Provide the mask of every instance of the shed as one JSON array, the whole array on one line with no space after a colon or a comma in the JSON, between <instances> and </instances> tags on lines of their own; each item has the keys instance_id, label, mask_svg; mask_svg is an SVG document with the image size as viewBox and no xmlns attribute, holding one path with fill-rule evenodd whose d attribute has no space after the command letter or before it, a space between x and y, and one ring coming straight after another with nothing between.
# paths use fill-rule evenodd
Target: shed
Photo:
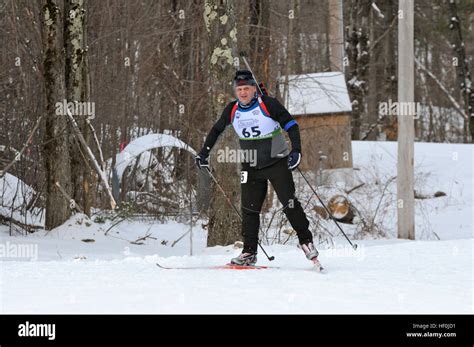
<instances>
[{"instance_id":1,"label":"shed","mask_svg":"<svg viewBox=\"0 0 474 347\"><path fill-rule=\"evenodd\" d=\"M351 127L351 114L352 108L343 72L324 72L288 76L288 99L285 103L286 108L298 123L300 129L303 155L300 167L302 171L319 170L319 161L321 153L327 157L323 162L323 169L352 168ZM283 85L280 90L283 91Z\"/></svg>"}]
</instances>

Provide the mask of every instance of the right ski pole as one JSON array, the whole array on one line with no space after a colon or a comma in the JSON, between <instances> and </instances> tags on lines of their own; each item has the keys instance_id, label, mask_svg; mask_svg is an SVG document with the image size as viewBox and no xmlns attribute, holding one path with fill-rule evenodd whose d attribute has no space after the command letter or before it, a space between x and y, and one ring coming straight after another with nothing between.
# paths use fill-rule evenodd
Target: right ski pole
<instances>
[{"instance_id":1,"label":"right ski pole","mask_svg":"<svg viewBox=\"0 0 474 347\"><path fill-rule=\"evenodd\" d=\"M222 187L218 182L214 175L212 173L209 167L206 167L207 171L208 171L209 175L222 193L226 199L228 203L232 207L239 217L241 221L243 220L242 216L238 210L227 195ZM269 256L261 244L260 241L257 241L259 246L269 261L272 261L276 258L273 256Z\"/></svg>"},{"instance_id":2,"label":"right ski pole","mask_svg":"<svg viewBox=\"0 0 474 347\"><path fill-rule=\"evenodd\" d=\"M358 246L357 244L353 244L340 226L337 221L321 199L315 190L300 169L301 168L297 168L301 175L304 179L315 195L330 217L335 223L346 239L352 247L355 251L356 250Z\"/></svg>"}]
</instances>

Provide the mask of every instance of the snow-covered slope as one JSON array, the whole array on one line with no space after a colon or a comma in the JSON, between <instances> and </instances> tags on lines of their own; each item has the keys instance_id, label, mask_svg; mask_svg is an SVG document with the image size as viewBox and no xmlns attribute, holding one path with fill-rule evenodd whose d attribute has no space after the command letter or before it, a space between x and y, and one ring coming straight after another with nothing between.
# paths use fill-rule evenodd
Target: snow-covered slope
<instances>
[{"instance_id":1,"label":"snow-covered slope","mask_svg":"<svg viewBox=\"0 0 474 347\"><path fill-rule=\"evenodd\" d=\"M415 143L415 191L422 195L432 195L438 191L446 193L446 196L432 199L415 200L416 211L415 218L417 239L434 239L433 232L441 239L470 238L474 237L474 145L468 144ZM364 181L373 182L377 180L384 182L397 175L397 142L390 142L353 141L353 157L354 167L359 168ZM393 213L389 213L384 224L391 236L396 237L396 207L393 203ZM394 200L396 196L396 179L389 185L388 190L392 192Z\"/></svg>"},{"instance_id":2,"label":"snow-covered slope","mask_svg":"<svg viewBox=\"0 0 474 347\"><path fill-rule=\"evenodd\" d=\"M228 261L229 257L238 253L230 247L199 253L195 256L163 256L159 254L144 256L124 256L115 260L87 260L64 260L29 262L6 262L2 264L2 312L44 313L73 312L97 313L101 312L128 313L138 312L159 313L399 313L472 313L472 240L393 242L377 245L359 245L361 251L352 255L346 251L321 251L320 257L328 269L328 274L316 274L299 250L289 246L273 246L268 249L277 259L270 264L282 268L262 270L162 270L155 266L156 261L165 266L219 265ZM269 265L261 255L259 263Z\"/></svg>"}]
</instances>

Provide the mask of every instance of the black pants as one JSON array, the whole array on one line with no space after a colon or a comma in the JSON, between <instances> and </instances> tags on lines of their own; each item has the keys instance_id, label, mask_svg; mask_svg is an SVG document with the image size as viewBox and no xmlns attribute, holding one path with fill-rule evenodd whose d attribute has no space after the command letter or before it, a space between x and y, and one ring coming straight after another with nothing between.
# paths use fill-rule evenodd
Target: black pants
<instances>
[{"instance_id":1,"label":"black pants","mask_svg":"<svg viewBox=\"0 0 474 347\"><path fill-rule=\"evenodd\" d=\"M260 213L267 191L268 180L270 181L277 195L279 200L284 206L284 212L290 223L297 234L300 243L312 241L312 233L308 230L309 222L300 203L295 196L295 187L291 171L287 168L287 158L283 158L276 163L268 167L261 169L257 169L247 166L242 168L243 173L241 183L241 204L243 220L242 227L242 234L244 238L244 252L257 252L258 240L258 235L260 223Z\"/></svg>"}]
</instances>

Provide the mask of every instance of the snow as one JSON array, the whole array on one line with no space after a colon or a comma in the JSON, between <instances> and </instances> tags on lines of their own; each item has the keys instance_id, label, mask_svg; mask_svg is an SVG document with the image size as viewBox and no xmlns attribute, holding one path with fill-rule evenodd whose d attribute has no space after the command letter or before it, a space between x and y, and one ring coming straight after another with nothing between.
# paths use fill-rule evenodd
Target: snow
<instances>
[{"instance_id":1,"label":"snow","mask_svg":"<svg viewBox=\"0 0 474 347\"><path fill-rule=\"evenodd\" d=\"M397 240L394 214L386 214L387 237L355 240L359 246L357 251L352 250L342 236L334 236L334 246L318 245L321 263L329 270L325 275L316 273L295 244L265 246L268 253L275 256L275 261L269 262L260 251L258 264L281 267L277 269L237 271L229 270L162 270L155 263L171 267L213 265L222 265L242 250L234 247L206 247L207 232L202 227L206 220L195 221L193 228L193 256L189 256L190 244L188 234L172 248L172 243L189 230L189 225L170 221L165 223L145 219L121 222L105 234L114 222L97 223L80 214L72 217L67 223L49 232L41 231L25 236L8 236L8 227L0 226L0 313L420 313L473 314L473 145L415 143L416 188L425 194L443 190L448 196L417 201L417 208L424 206L424 214L416 213L417 241ZM369 184L396 175L396 142L352 142L354 164L358 177ZM32 245L30 256L16 257L13 250ZM420 232L427 219L429 224L424 226L439 235L439 240L426 237L430 232ZM146 235L150 235L138 244L129 243ZM387 189L396 189L395 181Z\"/></svg>"},{"instance_id":2,"label":"snow","mask_svg":"<svg viewBox=\"0 0 474 347\"><path fill-rule=\"evenodd\" d=\"M426 200L415 200L416 210L415 217L417 239L433 239L432 234L434 233L443 240L450 239L472 238L474 232L473 203L474 181L474 147L470 144L454 144L424 143L416 142L415 147L415 190L424 195L432 195L438 191L444 192L448 196ZM359 180L366 182L376 181L385 182L391 177L396 176L397 170L397 142L390 142L353 141L353 157L354 167L358 168ZM396 210L394 206L390 211L386 211L384 225L388 234L396 238ZM395 200L396 197L396 179L387 187ZM374 202L365 200L370 209L375 209Z\"/></svg>"},{"instance_id":3,"label":"snow","mask_svg":"<svg viewBox=\"0 0 474 347\"><path fill-rule=\"evenodd\" d=\"M31 187L21 180L14 176L6 172L4 177L0 177L0 206L10 206L15 209L19 207L26 201L30 200L34 196L34 191Z\"/></svg>"},{"instance_id":4,"label":"snow","mask_svg":"<svg viewBox=\"0 0 474 347\"><path fill-rule=\"evenodd\" d=\"M34 198L35 192L33 188L18 178L6 172L4 176L0 178L0 215L12 218L25 224L36 225L40 226L44 225L43 215L39 209L26 210L26 205Z\"/></svg>"},{"instance_id":5,"label":"snow","mask_svg":"<svg viewBox=\"0 0 474 347\"><path fill-rule=\"evenodd\" d=\"M63 259L32 262L4 262L2 269L2 313L221 313L472 313L472 278L469 271L472 267L472 240L452 240L439 242L421 241L411 242L395 241L382 245L372 245L359 242L359 252L352 255L346 251L332 254L330 250L321 250L321 257L329 270L327 274L318 274L311 270L301 251L290 246L271 246L267 250L277 258L271 264L261 256L259 263L263 265L280 266L280 269L240 271L218 270L162 270L155 266L156 261L165 266L221 265L240 252L229 247L203 250L194 257L183 255L184 248L176 250L173 257L155 244L155 254L145 255L152 247L134 246L129 249L117 247L117 252L103 257L98 249L84 253L86 247L93 249L98 245L84 243L82 255L87 254L85 260L69 258L75 248L71 242L62 244L60 253ZM40 246L40 255L42 247L53 248L44 241ZM55 257L52 253L44 257Z\"/></svg>"},{"instance_id":6,"label":"snow","mask_svg":"<svg viewBox=\"0 0 474 347\"><path fill-rule=\"evenodd\" d=\"M324 72L318 73L295 75L289 75L289 85L288 100L285 104L291 115L319 114L349 112L352 110L351 104L348 93L344 75L342 72Z\"/></svg>"},{"instance_id":7,"label":"snow","mask_svg":"<svg viewBox=\"0 0 474 347\"><path fill-rule=\"evenodd\" d=\"M382 12L375 3L376 2L372 2L372 7L380 18L385 18L384 14Z\"/></svg>"},{"instance_id":8,"label":"snow","mask_svg":"<svg viewBox=\"0 0 474 347\"><path fill-rule=\"evenodd\" d=\"M176 147L184 149L188 151L193 155L196 155L196 151L184 142L173 136L165 134L149 134L140 137L130 142L116 157L116 166L115 166L119 180L120 180L126 168L137 156L146 151L159 147Z\"/></svg>"}]
</instances>

